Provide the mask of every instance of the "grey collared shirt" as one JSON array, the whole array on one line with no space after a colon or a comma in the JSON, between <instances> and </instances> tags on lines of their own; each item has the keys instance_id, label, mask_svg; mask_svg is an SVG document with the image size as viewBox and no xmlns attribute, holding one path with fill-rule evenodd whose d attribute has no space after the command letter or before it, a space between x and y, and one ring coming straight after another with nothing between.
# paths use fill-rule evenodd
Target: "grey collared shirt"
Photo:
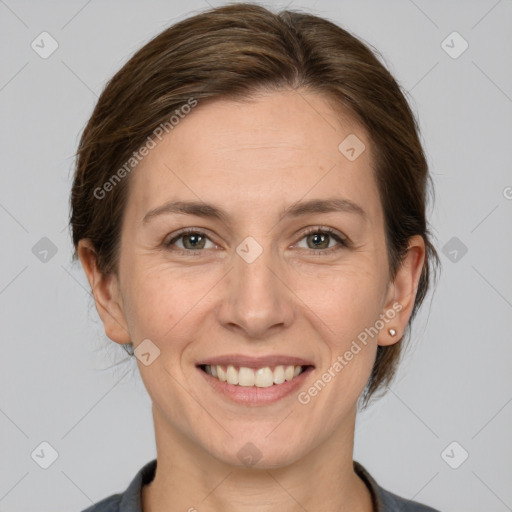
<instances>
[{"instance_id":1,"label":"grey collared shirt","mask_svg":"<svg viewBox=\"0 0 512 512\"><path fill-rule=\"evenodd\" d=\"M141 468L123 493L111 495L81 512L143 512L141 503L142 491L142 487L152 481L155 475L157 460L154 459ZM380 487L363 466L354 460L354 469L368 487L372 496L374 512L440 512L437 510L422 504L402 498Z\"/></svg>"}]
</instances>

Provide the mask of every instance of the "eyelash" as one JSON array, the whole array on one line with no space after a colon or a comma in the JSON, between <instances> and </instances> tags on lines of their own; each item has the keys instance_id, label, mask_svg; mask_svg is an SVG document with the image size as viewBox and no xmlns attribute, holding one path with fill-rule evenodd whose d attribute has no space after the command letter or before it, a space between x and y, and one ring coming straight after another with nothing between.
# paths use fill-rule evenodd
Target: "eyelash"
<instances>
[{"instance_id":1,"label":"eyelash","mask_svg":"<svg viewBox=\"0 0 512 512\"><path fill-rule=\"evenodd\" d=\"M303 233L299 241L311 234L327 234L338 242L340 245L325 249L304 249L307 251L316 255L329 255L342 249L350 247L349 241L336 233L335 231L327 227L316 227L314 228L310 228ZM211 239L203 232L194 228L186 228L180 232L170 240L162 245L167 249L169 249L178 254L188 256L194 253L199 253L203 250L187 250L172 248L174 243L185 235L190 234L194 234L202 236L211 241Z\"/></svg>"}]
</instances>

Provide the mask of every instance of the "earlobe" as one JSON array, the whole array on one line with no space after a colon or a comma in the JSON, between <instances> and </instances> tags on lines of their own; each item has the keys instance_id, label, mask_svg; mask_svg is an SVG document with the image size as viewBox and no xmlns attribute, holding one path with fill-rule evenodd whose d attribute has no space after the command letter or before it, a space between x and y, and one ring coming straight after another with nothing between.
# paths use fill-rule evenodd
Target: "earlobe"
<instances>
[{"instance_id":1,"label":"earlobe","mask_svg":"<svg viewBox=\"0 0 512 512\"><path fill-rule=\"evenodd\" d=\"M79 240L77 251L78 255L87 278L95 301L96 308L104 326L106 335L112 340L120 344L125 344L131 341L125 318L117 276L113 273L109 274L104 274L98 269L96 252L90 240L86 239Z\"/></svg>"},{"instance_id":2,"label":"earlobe","mask_svg":"<svg viewBox=\"0 0 512 512\"><path fill-rule=\"evenodd\" d=\"M384 329L379 332L378 339L378 345L385 346L391 345L400 341L406 328L413 310L420 278L422 273L425 260L425 244L423 238L419 235L414 235L409 241L409 245L408 250L392 284L392 294L388 294L385 307L383 313L387 321Z\"/></svg>"}]
</instances>

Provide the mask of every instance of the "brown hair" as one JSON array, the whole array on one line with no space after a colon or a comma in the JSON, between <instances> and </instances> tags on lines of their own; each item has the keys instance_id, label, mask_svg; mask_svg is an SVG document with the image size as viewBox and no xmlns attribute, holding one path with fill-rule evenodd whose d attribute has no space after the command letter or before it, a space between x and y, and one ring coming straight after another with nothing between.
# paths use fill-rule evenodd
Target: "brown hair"
<instances>
[{"instance_id":1,"label":"brown hair","mask_svg":"<svg viewBox=\"0 0 512 512\"><path fill-rule=\"evenodd\" d=\"M74 180L72 188L70 221L76 260L78 242L85 238L90 239L95 249L99 269L105 273L117 272L119 239L129 182L127 161L135 165L134 155L162 123L169 125L169 117L191 102L218 98L247 99L259 90L301 89L323 94L365 127L371 139L375 176L383 209L390 278L394 277L407 250L409 237L417 234L423 237L426 247L426 256L412 313L403 338L410 336L410 325L429 288L432 267L437 270L439 258L431 242L425 216L427 185L430 178L415 118L397 82L366 45L341 27L325 19L296 11L284 11L277 14L255 4L241 3L212 9L183 20L165 30L136 52L106 85L84 130L78 147ZM386 388L395 374L404 339L397 344L378 347L375 363L363 395L365 408L377 390Z\"/></svg>"}]
</instances>

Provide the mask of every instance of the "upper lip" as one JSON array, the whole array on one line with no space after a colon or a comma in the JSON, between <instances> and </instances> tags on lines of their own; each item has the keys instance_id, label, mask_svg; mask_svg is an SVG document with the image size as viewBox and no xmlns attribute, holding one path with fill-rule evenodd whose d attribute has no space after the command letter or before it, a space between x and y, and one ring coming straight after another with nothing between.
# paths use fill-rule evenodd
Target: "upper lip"
<instances>
[{"instance_id":1,"label":"upper lip","mask_svg":"<svg viewBox=\"0 0 512 512\"><path fill-rule=\"evenodd\" d=\"M257 357L239 354L232 354L213 357L199 361L196 366L208 365L213 366L217 365L222 366L232 365L238 367L258 368L267 367L273 367L281 365L286 366L292 365L295 366L314 366L311 362L302 358L284 355L277 355L259 356Z\"/></svg>"}]
</instances>

